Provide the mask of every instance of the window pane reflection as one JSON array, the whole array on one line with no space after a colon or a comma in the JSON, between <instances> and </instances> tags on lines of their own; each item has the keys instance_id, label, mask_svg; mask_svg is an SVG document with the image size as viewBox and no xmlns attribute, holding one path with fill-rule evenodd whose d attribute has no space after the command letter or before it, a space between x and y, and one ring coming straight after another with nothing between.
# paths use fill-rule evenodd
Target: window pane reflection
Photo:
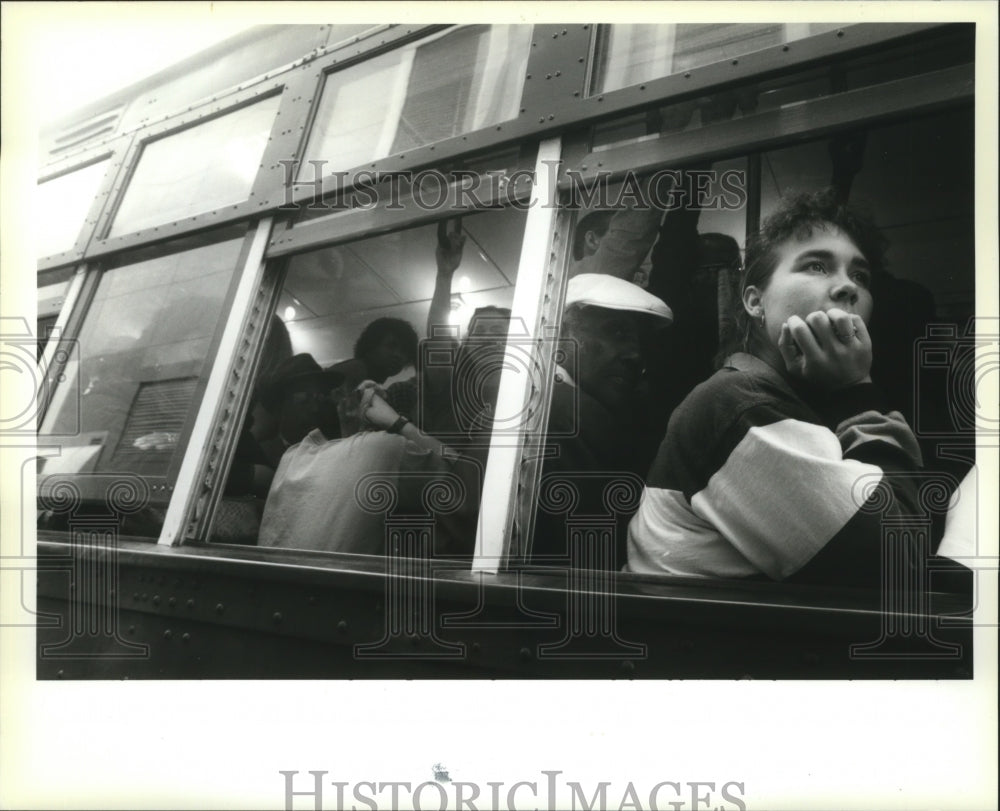
<instances>
[{"instance_id":1,"label":"window pane reflection","mask_svg":"<svg viewBox=\"0 0 1000 811\"><path fill-rule=\"evenodd\" d=\"M38 196L39 225L36 231L37 256L45 257L71 250L75 245L108 165L106 159L40 184L37 188Z\"/></svg>"},{"instance_id":2,"label":"window pane reflection","mask_svg":"<svg viewBox=\"0 0 1000 811\"><path fill-rule=\"evenodd\" d=\"M327 77L305 160L326 160L322 173L350 168L382 157L459 135L514 118L518 112L531 38L531 26L492 26L478 25L451 30L438 37L393 51L352 68L332 73ZM311 176L313 168L306 162L304 173Z\"/></svg>"},{"instance_id":3,"label":"window pane reflection","mask_svg":"<svg viewBox=\"0 0 1000 811\"><path fill-rule=\"evenodd\" d=\"M639 24L605 25L599 26L591 94L611 91L750 53L768 47L800 39L843 26L836 24L798 23L791 24L769 23L748 24L665 24L661 25Z\"/></svg>"},{"instance_id":4,"label":"window pane reflection","mask_svg":"<svg viewBox=\"0 0 1000 811\"><path fill-rule=\"evenodd\" d=\"M87 503L101 504L120 474L135 474L153 482L149 509L129 518L128 533L157 535L182 451L181 438L196 414L198 379L207 371L209 347L219 325L221 311L243 241L241 237L109 269L103 274L64 373L66 382L57 388L39 432L50 443L60 446L60 454L40 460L40 487L44 502L47 488L68 477ZM42 526L60 528L65 516L43 514Z\"/></svg>"},{"instance_id":5,"label":"window pane reflection","mask_svg":"<svg viewBox=\"0 0 1000 811\"><path fill-rule=\"evenodd\" d=\"M115 236L214 210L222 206L244 202L251 191L279 104L280 96L274 96L200 125L146 144L109 234Z\"/></svg>"},{"instance_id":6,"label":"window pane reflection","mask_svg":"<svg viewBox=\"0 0 1000 811\"><path fill-rule=\"evenodd\" d=\"M300 254L291 260L266 342L252 407L232 465L212 540L324 551L382 555L469 557L473 551L482 479L495 413L499 379L526 213L507 208ZM234 517L240 510L252 517L255 504L260 527L249 530ZM381 415L363 403L381 400L386 409ZM400 415L412 424L390 431Z\"/></svg>"}]
</instances>

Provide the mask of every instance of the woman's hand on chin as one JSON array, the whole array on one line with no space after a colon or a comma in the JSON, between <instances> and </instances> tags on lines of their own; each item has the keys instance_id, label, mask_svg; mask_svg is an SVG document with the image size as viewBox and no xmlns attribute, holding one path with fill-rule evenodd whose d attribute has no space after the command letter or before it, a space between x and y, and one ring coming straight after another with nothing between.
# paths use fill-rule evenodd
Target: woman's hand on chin
<instances>
[{"instance_id":1,"label":"woman's hand on chin","mask_svg":"<svg viewBox=\"0 0 1000 811\"><path fill-rule=\"evenodd\" d=\"M860 316L835 308L828 311L815 311L803 318L792 315L782 326L777 346L790 376L827 391L833 391L861 383L871 382L872 344L866 325Z\"/></svg>"}]
</instances>

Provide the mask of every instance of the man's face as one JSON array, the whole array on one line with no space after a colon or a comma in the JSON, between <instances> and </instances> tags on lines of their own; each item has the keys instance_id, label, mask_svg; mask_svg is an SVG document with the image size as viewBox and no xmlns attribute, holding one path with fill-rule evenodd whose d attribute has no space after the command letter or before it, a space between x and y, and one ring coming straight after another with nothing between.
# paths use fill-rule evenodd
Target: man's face
<instances>
[{"instance_id":1,"label":"man's face","mask_svg":"<svg viewBox=\"0 0 1000 811\"><path fill-rule=\"evenodd\" d=\"M639 382L642 370L638 325L636 315L626 312L589 306L579 314L566 336L576 342L576 349L578 386L613 412L619 412L627 405Z\"/></svg>"}]
</instances>

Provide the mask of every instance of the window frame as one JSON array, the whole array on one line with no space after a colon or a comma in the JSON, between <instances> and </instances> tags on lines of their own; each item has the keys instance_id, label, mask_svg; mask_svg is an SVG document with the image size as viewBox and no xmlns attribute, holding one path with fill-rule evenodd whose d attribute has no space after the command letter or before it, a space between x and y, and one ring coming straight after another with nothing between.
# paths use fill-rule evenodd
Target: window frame
<instances>
[{"instance_id":1,"label":"window frame","mask_svg":"<svg viewBox=\"0 0 1000 811\"><path fill-rule=\"evenodd\" d=\"M142 474L153 492L171 492L166 514L169 519L178 495L186 502L192 483L188 471L194 463L189 457L201 456L203 425L202 413L208 404L210 394L214 394L211 384L230 329L230 318L225 315L234 311L245 273L247 262L252 261L254 248L259 245L261 255L267 238L258 236L259 227L249 222L234 263L232 278L220 308L220 322L224 317L226 325L221 331L217 323L210 340L205 360L209 372L196 380L193 400L200 403L193 420L178 438L178 447L184 451L173 456L166 474L154 476ZM43 423L71 354L59 351L77 340L91 313L93 302L102 278L107 271L107 261L84 263L76 270L55 327L60 330L58 339L47 344L39 366L42 371L38 393L38 425ZM40 434L38 439L47 446L58 442L59 437ZM158 541L163 543L167 526L166 519ZM214 230L224 231L235 224L230 224ZM181 249L164 253L185 252Z\"/></svg>"}]
</instances>

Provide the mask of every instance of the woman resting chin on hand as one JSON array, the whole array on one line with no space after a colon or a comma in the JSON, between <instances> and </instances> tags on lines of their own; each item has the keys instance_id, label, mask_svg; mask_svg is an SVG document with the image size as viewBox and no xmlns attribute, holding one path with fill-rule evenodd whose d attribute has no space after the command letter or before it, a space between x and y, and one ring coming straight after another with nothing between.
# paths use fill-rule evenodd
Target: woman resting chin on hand
<instances>
[{"instance_id":1,"label":"woman resting chin on hand","mask_svg":"<svg viewBox=\"0 0 1000 811\"><path fill-rule=\"evenodd\" d=\"M882 523L886 513L916 513L917 482L912 473L922 464L917 440L899 412L888 412L870 377L872 347L867 325L873 311L870 277L882 267L883 239L874 226L825 192L794 199L772 216L748 246L739 319L741 346L715 375L695 389L675 411L649 476L640 507L629 528L628 571L717 577L765 577L776 580L877 587L882 581Z\"/></svg>"}]
</instances>

